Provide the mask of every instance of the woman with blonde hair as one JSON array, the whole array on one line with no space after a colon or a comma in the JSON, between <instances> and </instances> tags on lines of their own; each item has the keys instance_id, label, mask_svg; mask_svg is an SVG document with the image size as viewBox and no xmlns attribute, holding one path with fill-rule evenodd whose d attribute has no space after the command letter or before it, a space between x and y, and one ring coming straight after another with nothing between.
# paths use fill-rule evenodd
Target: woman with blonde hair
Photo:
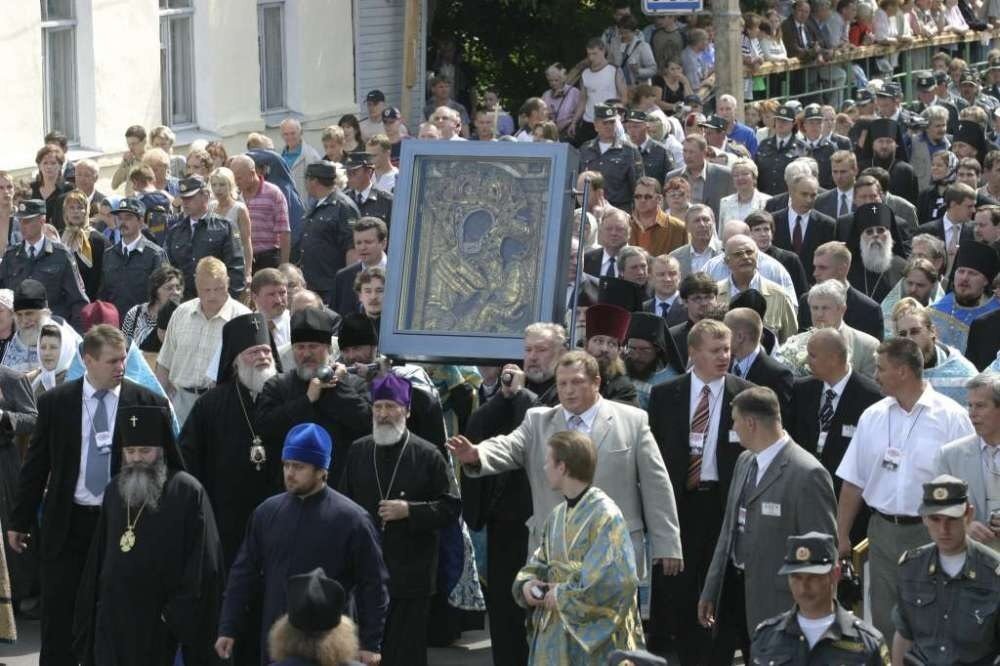
<instances>
[{"instance_id":1,"label":"woman with blonde hair","mask_svg":"<svg viewBox=\"0 0 1000 666\"><path fill-rule=\"evenodd\" d=\"M290 576L287 587L287 613L279 618L271 628L268 637L268 651L274 666L343 666L354 665L359 654L359 643L354 622L344 614L346 595L341 585L336 581L327 577L322 568L317 568L308 573Z\"/></svg>"},{"instance_id":2,"label":"woman with blonde hair","mask_svg":"<svg viewBox=\"0 0 1000 666\"><path fill-rule=\"evenodd\" d=\"M243 202L236 199L236 193L237 189L233 173L228 167L220 167L211 172L209 179L209 185L215 201L210 204L210 212L227 219L238 228L243 246L244 257L253 257L250 220L248 208Z\"/></svg>"},{"instance_id":3,"label":"woman with blonde hair","mask_svg":"<svg viewBox=\"0 0 1000 666\"><path fill-rule=\"evenodd\" d=\"M108 245L107 238L100 232L90 226L89 207L86 195L79 190L72 190L63 199L63 216L65 225L60 240L72 254L84 286L87 297L92 301L96 300L100 288L104 253Z\"/></svg>"},{"instance_id":4,"label":"woman with blonde hair","mask_svg":"<svg viewBox=\"0 0 1000 666\"><path fill-rule=\"evenodd\" d=\"M173 148L176 140L176 136L172 130L168 127L162 125L153 128L150 132L149 136L150 142L153 147L159 148L166 152L169 158L169 164L170 174L177 178L184 178L186 166L186 161L183 155L173 154Z\"/></svg>"}]
</instances>

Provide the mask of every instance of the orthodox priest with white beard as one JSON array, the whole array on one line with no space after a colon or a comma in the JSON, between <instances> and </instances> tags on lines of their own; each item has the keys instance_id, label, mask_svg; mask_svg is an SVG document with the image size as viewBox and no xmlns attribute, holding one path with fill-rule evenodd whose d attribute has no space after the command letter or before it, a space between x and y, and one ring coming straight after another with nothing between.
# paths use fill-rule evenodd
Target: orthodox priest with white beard
<instances>
[{"instance_id":1,"label":"orthodox priest with white beard","mask_svg":"<svg viewBox=\"0 0 1000 666\"><path fill-rule=\"evenodd\" d=\"M889 207L879 203L860 205L854 213L853 241L850 245L853 258L848 275L849 283L877 303L881 302L903 277L907 261L893 253L894 241L891 234L893 226L893 214Z\"/></svg>"},{"instance_id":2,"label":"orthodox priest with white beard","mask_svg":"<svg viewBox=\"0 0 1000 666\"><path fill-rule=\"evenodd\" d=\"M76 655L84 666L172 665L179 646L186 666L214 663L213 643L222 593L222 555L213 512L207 496L198 480L186 473L172 433L172 417L163 407L120 405L117 412L116 444L121 446L122 467L105 490L99 519L78 595L74 627Z\"/></svg>"},{"instance_id":3,"label":"orthodox priest with white beard","mask_svg":"<svg viewBox=\"0 0 1000 666\"><path fill-rule=\"evenodd\" d=\"M247 522L253 511L265 498L282 491L281 452L282 441L266 438L256 427L259 397L266 381L276 375L267 323L262 313L252 313L235 317L224 325L216 386L197 399L180 435L180 446L188 471L203 484L218 521L226 571L235 558L244 535Z\"/></svg>"},{"instance_id":4,"label":"orthodox priest with white beard","mask_svg":"<svg viewBox=\"0 0 1000 666\"><path fill-rule=\"evenodd\" d=\"M431 597L437 588L439 530L455 522L460 512L460 500L451 480L444 457L436 446L409 431L406 424L411 402L412 387L407 380L390 373L373 381L371 392L373 407L373 434L355 441L349 450L340 491L364 508L381 529L383 558L389 573L389 608L383 637L382 666L426 666L427 618L431 610Z\"/></svg>"}]
</instances>

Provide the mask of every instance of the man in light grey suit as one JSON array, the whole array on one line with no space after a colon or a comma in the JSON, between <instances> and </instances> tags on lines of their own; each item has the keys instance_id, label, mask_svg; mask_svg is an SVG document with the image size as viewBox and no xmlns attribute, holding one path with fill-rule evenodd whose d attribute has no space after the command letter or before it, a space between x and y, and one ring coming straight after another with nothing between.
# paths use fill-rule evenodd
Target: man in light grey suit
<instances>
[{"instance_id":1,"label":"man in light grey suit","mask_svg":"<svg viewBox=\"0 0 1000 666\"><path fill-rule=\"evenodd\" d=\"M737 461L727 499L723 523L699 602L699 620L705 627L717 630L712 663L731 663L736 648L742 649L744 664L749 662L749 634L759 623L791 606L793 601L789 588L777 573L783 564L785 544L789 536L812 531L836 534L836 501L830 474L817 459L793 441L783 429L778 399L774 391L765 387L754 387L743 391L732 400L733 429L745 450Z\"/></svg>"},{"instance_id":2,"label":"man in light grey suit","mask_svg":"<svg viewBox=\"0 0 1000 666\"><path fill-rule=\"evenodd\" d=\"M532 494L533 515L529 522L529 553L540 544L541 530L547 516L563 499L548 486L544 466L547 442L554 433L569 430L578 430L590 436L597 450L597 467L593 484L609 495L619 507L628 524L636 554L639 579L646 578L644 531L649 542L653 563L661 562L665 575L676 575L683 567L679 527L673 489L660 452L649 428L647 414L640 409L601 398L599 369L596 360L586 352L572 351L561 357L555 374L560 406L529 409L519 427L510 434L494 437L475 445L463 436L451 437L447 446L463 465L464 472L475 478L520 468L527 472Z\"/></svg>"},{"instance_id":3,"label":"man in light grey suit","mask_svg":"<svg viewBox=\"0 0 1000 666\"><path fill-rule=\"evenodd\" d=\"M688 210L685 217L686 228L690 242L672 251L669 256L677 260L682 279L692 273L702 271L709 260L717 255L722 254L723 246L721 241L716 234L715 217L711 208L703 204L694 204Z\"/></svg>"},{"instance_id":4,"label":"man in light grey suit","mask_svg":"<svg viewBox=\"0 0 1000 666\"><path fill-rule=\"evenodd\" d=\"M721 199L735 191L729 166L714 164L707 161L708 143L701 134L692 134L683 140L683 150L684 166L668 172L666 180L675 177L685 178L691 186L691 202L706 204L712 209L715 219L718 219Z\"/></svg>"},{"instance_id":5,"label":"man in light grey suit","mask_svg":"<svg viewBox=\"0 0 1000 666\"><path fill-rule=\"evenodd\" d=\"M1000 509L1000 375L990 372L983 372L967 382L969 416L976 433L949 442L938 451L935 461L935 473L952 475L965 481L968 486L968 499L975 509L972 520L967 529L970 537L1000 551L1000 524L991 524L990 517L992 512Z\"/></svg>"}]
</instances>

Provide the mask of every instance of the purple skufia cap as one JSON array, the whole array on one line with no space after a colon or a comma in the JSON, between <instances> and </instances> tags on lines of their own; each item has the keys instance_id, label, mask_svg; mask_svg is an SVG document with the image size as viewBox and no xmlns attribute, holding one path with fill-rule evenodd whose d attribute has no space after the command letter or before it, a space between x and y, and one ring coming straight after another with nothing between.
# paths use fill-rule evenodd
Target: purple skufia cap
<instances>
[{"instance_id":1,"label":"purple skufia cap","mask_svg":"<svg viewBox=\"0 0 1000 666\"><path fill-rule=\"evenodd\" d=\"M371 394L373 403L380 400L391 400L405 407L409 408L411 403L411 385L408 380L401 378L390 372L385 377L377 379L372 383Z\"/></svg>"}]
</instances>

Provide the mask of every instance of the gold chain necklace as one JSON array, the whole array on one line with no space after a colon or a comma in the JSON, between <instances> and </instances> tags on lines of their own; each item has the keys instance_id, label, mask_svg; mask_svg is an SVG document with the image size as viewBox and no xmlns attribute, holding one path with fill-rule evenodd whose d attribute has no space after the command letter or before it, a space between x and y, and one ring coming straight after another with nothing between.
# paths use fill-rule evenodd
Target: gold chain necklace
<instances>
[{"instance_id":1,"label":"gold chain necklace","mask_svg":"<svg viewBox=\"0 0 1000 666\"><path fill-rule=\"evenodd\" d=\"M120 540L120 548L123 553L127 553L134 547L136 539L134 529L146 505L144 501L133 521L131 518L130 507L126 503L127 517L127 527Z\"/></svg>"}]
</instances>

